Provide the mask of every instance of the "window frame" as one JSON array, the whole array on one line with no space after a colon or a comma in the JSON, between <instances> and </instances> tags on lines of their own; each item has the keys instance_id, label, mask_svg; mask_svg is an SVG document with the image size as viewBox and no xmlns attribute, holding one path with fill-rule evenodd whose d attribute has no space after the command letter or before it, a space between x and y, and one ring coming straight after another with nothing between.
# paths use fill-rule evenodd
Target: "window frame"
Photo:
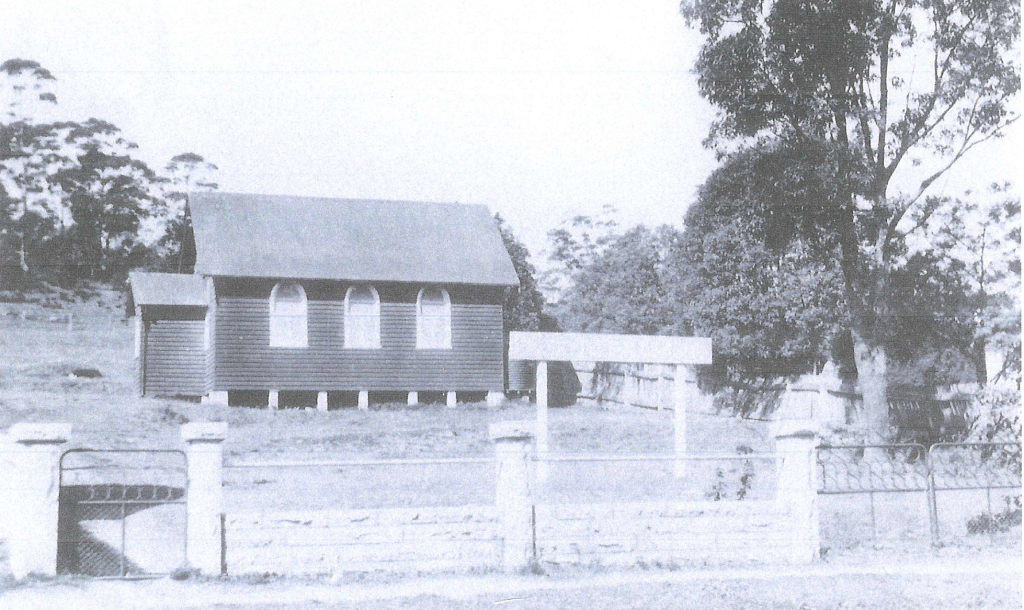
<instances>
[{"instance_id":1,"label":"window frame","mask_svg":"<svg viewBox=\"0 0 1024 610\"><path fill-rule=\"evenodd\" d=\"M268 343L271 348L308 348L309 343L308 336L308 298L305 290L301 283L296 281L283 280L276 283L271 291L269 299L269 338ZM282 340L281 331L275 332L275 311L277 303L277 295L280 288L287 285L293 285L297 288L302 298L301 303L303 311L301 315L301 338L290 340Z\"/></svg>"},{"instance_id":2,"label":"window frame","mask_svg":"<svg viewBox=\"0 0 1024 610\"><path fill-rule=\"evenodd\" d=\"M343 349L381 349L381 301L378 290L371 284L352 284L346 288L344 300L343 325ZM359 288L367 288L374 297L373 336L369 345L364 344L352 345L350 342L352 336L348 329L350 329L351 303L350 298L353 291Z\"/></svg>"},{"instance_id":3,"label":"window frame","mask_svg":"<svg viewBox=\"0 0 1024 610\"><path fill-rule=\"evenodd\" d=\"M416 302L416 350L452 350L452 304L450 294L444 286L424 286L418 291ZM425 316L422 310L422 298L425 292L433 289L440 290L444 300L445 312L443 316L447 323L445 328L444 339L441 345L425 345L425 331L423 323Z\"/></svg>"}]
</instances>

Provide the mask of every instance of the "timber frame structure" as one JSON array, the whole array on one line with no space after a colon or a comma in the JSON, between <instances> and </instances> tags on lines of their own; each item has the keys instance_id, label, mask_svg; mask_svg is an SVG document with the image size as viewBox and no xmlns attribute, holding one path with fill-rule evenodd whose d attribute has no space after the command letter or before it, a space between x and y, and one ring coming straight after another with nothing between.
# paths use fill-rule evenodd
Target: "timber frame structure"
<instances>
[{"instance_id":1,"label":"timber frame structure","mask_svg":"<svg viewBox=\"0 0 1024 610\"><path fill-rule=\"evenodd\" d=\"M572 333L510 332L509 361L536 361L536 429L537 477L542 480L547 479L548 469L544 459L549 453L548 424L548 361L582 361L626 363L670 364L675 366L674 401L674 451L680 459L676 461L676 475L683 476L685 464L682 458L687 454L686 429L686 407L704 399L697 385L696 366L712 364L712 342L710 338Z\"/></svg>"},{"instance_id":2,"label":"timber frame structure","mask_svg":"<svg viewBox=\"0 0 1024 610\"><path fill-rule=\"evenodd\" d=\"M329 199L220 193L193 193L188 200L196 244L195 274L131 273L130 280L137 319L136 344L140 394L201 397L205 402L327 409L344 404L368 408L370 392L403 393L411 405L433 392L454 407L459 392L497 402L505 397L503 306L506 289L518 286L518 277L488 209L478 205Z\"/></svg>"}]
</instances>

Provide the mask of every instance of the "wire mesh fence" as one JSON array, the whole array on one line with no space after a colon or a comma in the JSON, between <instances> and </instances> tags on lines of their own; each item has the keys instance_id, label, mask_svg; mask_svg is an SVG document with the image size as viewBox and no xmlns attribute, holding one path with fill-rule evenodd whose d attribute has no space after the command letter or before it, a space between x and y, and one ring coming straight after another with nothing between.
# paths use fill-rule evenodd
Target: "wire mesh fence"
<instances>
[{"instance_id":1,"label":"wire mesh fence","mask_svg":"<svg viewBox=\"0 0 1024 610\"><path fill-rule=\"evenodd\" d=\"M99 450L73 449L64 453L60 461L60 484L58 526L58 571L62 573L114 577L125 577L168 573L185 564L187 524L186 496L188 484L186 459L181 451L143 450Z\"/></svg>"},{"instance_id":2,"label":"wire mesh fence","mask_svg":"<svg viewBox=\"0 0 1024 610\"><path fill-rule=\"evenodd\" d=\"M534 458L535 470L544 474L534 477L533 493L536 501L547 503L664 502L709 500L716 501L764 500L773 498L776 490L780 456L753 452L744 454L716 453L691 453L681 457L676 454L576 454L554 453Z\"/></svg>"},{"instance_id":3,"label":"wire mesh fence","mask_svg":"<svg viewBox=\"0 0 1024 610\"><path fill-rule=\"evenodd\" d=\"M351 509L488 505L495 503L496 465L494 458L351 459L287 455L278 459L263 461L227 460L224 467L225 507L229 511ZM552 453L543 458L532 459L531 490L536 502L555 503L763 500L774 498L780 459L776 454L690 454L682 458L674 454L617 454Z\"/></svg>"},{"instance_id":4,"label":"wire mesh fence","mask_svg":"<svg viewBox=\"0 0 1024 610\"><path fill-rule=\"evenodd\" d=\"M276 459L264 461L226 461L224 469L225 506L227 510L301 510L460 506L495 503L495 464L493 458L353 459L318 456L314 459L301 455L286 455Z\"/></svg>"}]
</instances>

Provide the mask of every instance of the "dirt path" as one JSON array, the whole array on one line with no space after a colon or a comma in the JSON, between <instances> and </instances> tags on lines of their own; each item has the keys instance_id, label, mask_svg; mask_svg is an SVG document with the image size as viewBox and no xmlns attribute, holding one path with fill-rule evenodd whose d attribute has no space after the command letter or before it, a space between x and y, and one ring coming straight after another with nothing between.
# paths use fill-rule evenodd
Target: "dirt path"
<instances>
[{"instance_id":1,"label":"dirt path","mask_svg":"<svg viewBox=\"0 0 1024 610\"><path fill-rule=\"evenodd\" d=\"M576 574L571 577L514 576L490 576L413 579L384 584L339 586L315 582L278 581L262 584L227 581L178 582L166 579L143 581L70 581L35 584L14 589L0 595L0 606L8 610L40 610L54 608L73 608L77 610L170 609L229 607L277 607L351 604L427 596L435 598L466 601L486 595L513 600L539 592L610 588L623 586L676 584L700 582L779 581L782 588L787 579L832 578L869 576L890 577L1005 576L1008 582L1021 582L1021 560L1017 558L966 562L932 562L913 565L836 566L823 565L775 569L737 569L647 573L629 572L598 574Z\"/></svg>"}]
</instances>

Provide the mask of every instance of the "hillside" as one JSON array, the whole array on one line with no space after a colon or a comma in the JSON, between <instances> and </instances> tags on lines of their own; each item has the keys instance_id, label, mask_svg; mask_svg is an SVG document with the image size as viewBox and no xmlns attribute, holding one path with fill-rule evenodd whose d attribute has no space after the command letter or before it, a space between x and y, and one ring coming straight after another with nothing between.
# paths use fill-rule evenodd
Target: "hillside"
<instances>
[{"instance_id":1,"label":"hillside","mask_svg":"<svg viewBox=\"0 0 1024 610\"><path fill-rule=\"evenodd\" d=\"M488 453L487 424L497 420L533 418L533 406L520 402L492 410L481 404L464 404L454 411L435 404L410 409L404 405L375 405L369 413L351 409L323 412L299 410L272 411L204 405L182 400L138 397L134 377L132 321L124 317L124 295L107 287L93 285L76 293L67 291L30 294L0 302L0 350L9 355L0 366L0 429L20 421L63 421L75 424L74 444L96 447L177 447L179 426L186 421L213 420L228 421L233 432L227 448L230 454L307 452L386 457L430 455L480 455ZM551 411L552 444L555 450L652 453L672 450L671 412L640 410L615 411L578 406ZM690 447L698 451L734 451L739 444L766 450L764 424L691 413ZM73 376L77 369L96 369L101 376L93 378Z\"/></svg>"}]
</instances>

